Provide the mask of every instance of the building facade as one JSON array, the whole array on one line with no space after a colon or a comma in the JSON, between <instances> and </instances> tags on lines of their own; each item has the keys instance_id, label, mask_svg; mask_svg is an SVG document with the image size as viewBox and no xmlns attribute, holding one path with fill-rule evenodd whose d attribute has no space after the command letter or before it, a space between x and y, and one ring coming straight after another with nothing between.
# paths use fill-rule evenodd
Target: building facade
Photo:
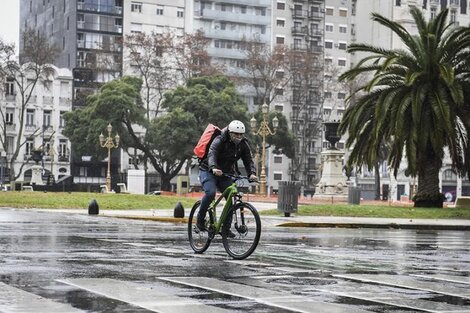
<instances>
[{"instance_id":1,"label":"building facade","mask_svg":"<svg viewBox=\"0 0 470 313\"><path fill-rule=\"evenodd\" d=\"M53 74L49 76L47 80L40 79L31 92L31 96L25 107L23 129L20 140L21 147L19 155L13 165L16 174L21 173L16 181L29 182L32 175L31 168L35 163L32 159L33 150L41 150L43 158L40 164L43 168L44 181L52 173L54 181L71 175L70 162L70 142L62 133L64 125L64 114L72 110L72 73L69 69L53 67ZM0 152L2 156L1 175L2 183L7 180L6 163L10 161L16 147L20 126L22 107L21 97L17 90L17 86L11 78L7 78L4 91L0 95L0 110L5 117L0 128L6 135L8 147L6 152L0 145Z\"/></svg>"}]
</instances>

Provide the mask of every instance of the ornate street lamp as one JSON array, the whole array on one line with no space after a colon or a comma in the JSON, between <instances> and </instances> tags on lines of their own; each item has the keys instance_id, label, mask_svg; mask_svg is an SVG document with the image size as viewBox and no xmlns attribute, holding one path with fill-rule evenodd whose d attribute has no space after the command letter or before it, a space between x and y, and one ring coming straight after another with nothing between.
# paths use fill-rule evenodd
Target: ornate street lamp
<instances>
[{"instance_id":1,"label":"ornate street lamp","mask_svg":"<svg viewBox=\"0 0 470 313\"><path fill-rule=\"evenodd\" d=\"M263 118L260 125L258 129L256 129L257 120L253 117L251 118L250 123L251 129L253 134L261 136L262 140L262 144L261 149L262 149L261 162L260 187L260 195L266 196L266 173L265 169L266 149L266 137L269 135L274 135L276 132L278 127L279 121L277 117L274 117L272 121L273 126L273 130L270 129L268 122L268 117L269 107L265 102L262 106L262 112Z\"/></svg>"},{"instance_id":2,"label":"ornate street lamp","mask_svg":"<svg viewBox=\"0 0 470 313\"><path fill-rule=\"evenodd\" d=\"M108 160L107 175L106 180L107 192L111 191L111 149L114 148L118 148L120 138L118 134L114 137L114 142L111 136L112 127L111 124L108 124L107 129L108 133L108 137L104 138L106 137L101 133L99 136L99 139L101 147L109 149L108 150Z\"/></svg>"}]
</instances>

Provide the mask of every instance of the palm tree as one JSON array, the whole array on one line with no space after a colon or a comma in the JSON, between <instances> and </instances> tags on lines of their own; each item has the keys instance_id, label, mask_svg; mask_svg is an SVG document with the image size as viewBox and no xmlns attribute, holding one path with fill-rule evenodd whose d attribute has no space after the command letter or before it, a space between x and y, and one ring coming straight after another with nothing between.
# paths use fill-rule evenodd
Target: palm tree
<instances>
[{"instance_id":1,"label":"palm tree","mask_svg":"<svg viewBox=\"0 0 470 313\"><path fill-rule=\"evenodd\" d=\"M461 176L468 174L470 162L469 140L470 118L470 27L459 27L447 21L448 10L444 10L433 19L427 22L418 8L412 7L410 11L417 28L417 35L410 34L403 26L376 13L372 13L372 19L390 30L399 37L405 49L386 49L365 44L353 44L348 47L348 52L364 52L369 54L353 68L341 75L340 79L350 81L360 76L369 74L371 78L352 93L349 99L354 99L346 111L339 130L342 134L349 133L346 145L353 149L348 162L358 167L365 165L372 169L379 157L381 144L385 141L389 147L389 164L396 177L403 157L407 159L406 175L418 176L418 190L414 199L416 207L442 207L443 198L439 188L439 173L446 149L452 162L452 168Z\"/></svg>"}]
</instances>

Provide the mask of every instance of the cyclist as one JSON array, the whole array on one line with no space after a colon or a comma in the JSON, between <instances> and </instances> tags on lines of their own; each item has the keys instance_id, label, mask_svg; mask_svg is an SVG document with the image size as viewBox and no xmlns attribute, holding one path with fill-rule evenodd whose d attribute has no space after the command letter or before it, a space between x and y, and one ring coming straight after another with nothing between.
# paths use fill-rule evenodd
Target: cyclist
<instances>
[{"instance_id":1,"label":"cyclist","mask_svg":"<svg viewBox=\"0 0 470 313\"><path fill-rule=\"evenodd\" d=\"M208 207L214 199L216 194L216 189L222 192L232 184L232 180L228 177L222 175L223 173L234 174L240 174L237 166L237 162L241 157L250 180L257 181L256 171L248 141L244 136L245 130L244 124L238 120L233 120L227 127L223 129L221 134L214 139L211 144L206 158L201 161L199 165L199 179L204 191L197 219L197 226L200 230L204 230L204 221Z\"/></svg>"}]
</instances>

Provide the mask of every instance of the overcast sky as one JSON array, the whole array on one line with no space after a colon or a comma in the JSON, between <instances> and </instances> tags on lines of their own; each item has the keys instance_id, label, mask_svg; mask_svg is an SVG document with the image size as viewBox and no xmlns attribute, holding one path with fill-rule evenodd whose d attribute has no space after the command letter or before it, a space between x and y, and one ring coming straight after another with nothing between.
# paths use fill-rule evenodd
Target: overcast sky
<instances>
[{"instance_id":1,"label":"overcast sky","mask_svg":"<svg viewBox=\"0 0 470 313\"><path fill-rule=\"evenodd\" d=\"M0 37L5 41L9 43L15 43L17 49L18 49L19 31L19 4L20 0L1 0L2 5L0 9Z\"/></svg>"}]
</instances>

